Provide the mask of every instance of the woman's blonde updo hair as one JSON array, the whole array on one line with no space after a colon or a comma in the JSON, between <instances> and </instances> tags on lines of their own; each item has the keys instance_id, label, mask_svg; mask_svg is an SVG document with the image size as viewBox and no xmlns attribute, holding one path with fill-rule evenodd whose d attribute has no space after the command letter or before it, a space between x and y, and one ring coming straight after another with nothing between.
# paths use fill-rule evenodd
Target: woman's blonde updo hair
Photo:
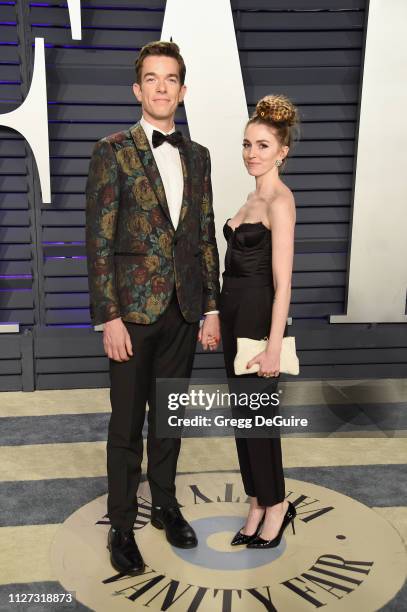
<instances>
[{"instance_id":1,"label":"woman's blonde updo hair","mask_svg":"<svg viewBox=\"0 0 407 612\"><path fill-rule=\"evenodd\" d=\"M248 122L246 126L255 123L261 123L269 126L275 128L277 137L281 145L291 147L293 142L299 138L299 115L298 110L288 97L282 94L268 95L258 101L254 112ZM283 168L286 162L286 156L279 167L279 171Z\"/></svg>"}]
</instances>

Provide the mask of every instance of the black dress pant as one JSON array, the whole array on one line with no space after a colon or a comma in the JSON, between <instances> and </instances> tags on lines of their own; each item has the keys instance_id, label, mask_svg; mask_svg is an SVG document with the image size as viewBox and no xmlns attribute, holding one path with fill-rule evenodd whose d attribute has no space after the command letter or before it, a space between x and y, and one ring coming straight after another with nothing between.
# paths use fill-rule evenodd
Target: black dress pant
<instances>
[{"instance_id":1,"label":"black dress pant","mask_svg":"<svg viewBox=\"0 0 407 612\"><path fill-rule=\"evenodd\" d=\"M270 330L273 295L273 288L257 282L255 278L229 278L225 277L221 293L220 306L221 332L227 378L258 378L257 373L238 376L234 373L234 360L237 350L237 337L247 337L260 340L269 335ZM269 437L247 438L235 437L239 463L244 488L247 495L257 498L259 505L270 506L283 501L285 497L285 486L282 460L281 441L280 437ZM267 393L277 393L278 378L267 378Z\"/></svg>"},{"instance_id":2,"label":"black dress pant","mask_svg":"<svg viewBox=\"0 0 407 612\"><path fill-rule=\"evenodd\" d=\"M175 291L166 310L155 323L146 325L123 321L131 338L133 354L128 361L120 362L110 359L110 396L112 412L109 424L107 447L108 498L107 507L111 525L117 528L132 528L137 515L137 492L140 480L143 454L143 441L142 434L147 402L149 406L147 448L148 463L147 476L150 487L153 505L165 506L178 505L175 496L175 481L177 461L181 443L180 438L156 438L155 431L157 410L166 410L166 406L157 406L155 382L157 378L189 378L191 374L199 326L199 322L189 323L182 317Z\"/></svg>"}]
</instances>

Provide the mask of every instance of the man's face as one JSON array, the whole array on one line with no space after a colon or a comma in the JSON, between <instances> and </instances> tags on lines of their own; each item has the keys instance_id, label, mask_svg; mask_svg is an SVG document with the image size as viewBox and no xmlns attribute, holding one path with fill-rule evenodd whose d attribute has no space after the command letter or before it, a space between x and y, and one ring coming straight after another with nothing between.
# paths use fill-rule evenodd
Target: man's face
<instances>
[{"instance_id":1,"label":"man's face","mask_svg":"<svg viewBox=\"0 0 407 612\"><path fill-rule=\"evenodd\" d=\"M179 70L179 66L177 60L171 57L156 55L145 57L142 66L141 84L134 83L133 87L133 91L138 101L141 102L144 116L148 119L163 120L173 117L180 102L185 98L186 87L180 83Z\"/></svg>"}]
</instances>

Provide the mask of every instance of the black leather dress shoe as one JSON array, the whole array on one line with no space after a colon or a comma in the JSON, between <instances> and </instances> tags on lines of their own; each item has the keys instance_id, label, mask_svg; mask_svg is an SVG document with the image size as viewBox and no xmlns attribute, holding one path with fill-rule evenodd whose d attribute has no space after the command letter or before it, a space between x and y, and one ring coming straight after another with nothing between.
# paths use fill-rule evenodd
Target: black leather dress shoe
<instances>
[{"instance_id":1,"label":"black leather dress shoe","mask_svg":"<svg viewBox=\"0 0 407 612\"><path fill-rule=\"evenodd\" d=\"M117 572L133 576L140 574L144 572L145 566L143 559L134 538L133 529L128 530L116 529L111 527L108 534L108 543L107 547L110 551L110 560L113 567Z\"/></svg>"},{"instance_id":2,"label":"black leather dress shoe","mask_svg":"<svg viewBox=\"0 0 407 612\"><path fill-rule=\"evenodd\" d=\"M183 548L192 548L196 547L198 543L196 535L194 530L184 518L181 513L179 507L175 506L167 507L153 506L151 510L151 522L153 526L159 529L164 529L166 533L166 537L169 543L176 547Z\"/></svg>"}]
</instances>

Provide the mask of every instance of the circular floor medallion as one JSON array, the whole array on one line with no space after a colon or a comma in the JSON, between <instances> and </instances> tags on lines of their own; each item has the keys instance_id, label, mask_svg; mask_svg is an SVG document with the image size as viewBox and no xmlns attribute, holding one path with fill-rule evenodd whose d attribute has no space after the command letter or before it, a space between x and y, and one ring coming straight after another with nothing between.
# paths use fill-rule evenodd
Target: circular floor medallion
<instances>
[{"instance_id":1,"label":"circular floor medallion","mask_svg":"<svg viewBox=\"0 0 407 612\"><path fill-rule=\"evenodd\" d=\"M81 602L97 612L119 612L140 610L182 612L268 611L302 612L322 607L326 611L375 611L392 599L404 583L407 554L402 539L390 523L373 510L347 496L311 483L286 478L286 497L296 505L295 535L289 525L278 548L263 550L230 547L230 540L241 525L247 510L247 502L238 473L219 473L182 475L177 477L177 495L184 515L198 533L199 547L191 550L176 549L168 544L163 531L155 529L149 521L150 492L146 482L139 489L139 522L135 527L135 536L146 563L145 574L135 577L120 577L110 565L106 541L109 526L104 518L106 511L106 495L98 498L77 510L59 529L52 546L52 565L61 584Z\"/></svg>"}]
</instances>

